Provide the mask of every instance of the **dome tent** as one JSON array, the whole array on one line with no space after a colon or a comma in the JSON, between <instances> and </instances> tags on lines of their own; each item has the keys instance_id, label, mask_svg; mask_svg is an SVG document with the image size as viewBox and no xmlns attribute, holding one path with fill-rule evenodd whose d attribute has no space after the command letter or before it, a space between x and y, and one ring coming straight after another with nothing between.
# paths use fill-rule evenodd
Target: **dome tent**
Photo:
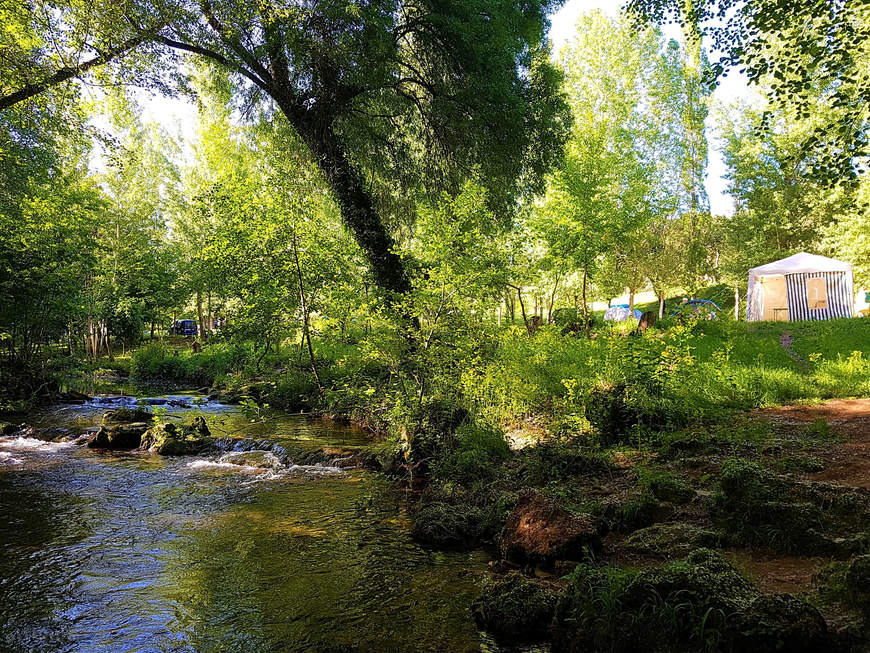
<instances>
[{"instance_id":1,"label":"dome tent","mask_svg":"<svg viewBox=\"0 0 870 653\"><path fill-rule=\"evenodd\" d=\"M610 307L606 310L603 319L605 321L622 322L627 320L632 317L639 320L643 314L638 309L630 310L630 309L628 304L618 304Z\"/></svg>"},{"instance_id":2,"label":"dome tent","mask_svg":"<svg viewBox=\"0 0 870 653\"><path fill-rule=\"evenodd\" d=\"M802 252L778 261L754 268L749 271L747 298L747 321L759 321L778 320L787 321L810 320L823 320L841 317L853 317L853 281L851 264L826 257Z\"/></svg>"}]
</instances>

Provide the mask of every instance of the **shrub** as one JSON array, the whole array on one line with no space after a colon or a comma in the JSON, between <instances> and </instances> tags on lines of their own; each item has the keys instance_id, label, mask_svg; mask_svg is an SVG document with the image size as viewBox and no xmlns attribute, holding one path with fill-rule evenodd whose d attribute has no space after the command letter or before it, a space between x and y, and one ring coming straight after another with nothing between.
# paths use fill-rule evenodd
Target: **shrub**
<instances>
[{"instance_id":1,"label":"shrub","mask_svg":"<svg viewBox=\"0 0 870 653\"><path fill-rule=\"evenodd\" d=\"M450 480L461 483L469 483L491 477L497 465L509 457L510 450L503 434L500 430L477 424L465 424L457 428L452 439L452 443L432 466L433 475L441 479Z\"/></svg>"}]
</instances>

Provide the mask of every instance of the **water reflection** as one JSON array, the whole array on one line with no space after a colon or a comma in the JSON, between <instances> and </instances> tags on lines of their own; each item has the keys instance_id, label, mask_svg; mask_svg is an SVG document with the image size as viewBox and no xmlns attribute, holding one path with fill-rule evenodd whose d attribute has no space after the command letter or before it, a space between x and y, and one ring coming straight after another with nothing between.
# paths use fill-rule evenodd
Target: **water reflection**
<instances>
[{"instance_id":1,"label":"water reflection","mask_svg":"<svg viewBox=\"0 0 870 653\"><path fill-rule=\"evenodd\" d=\"M75 448L30 451L21 465L0 467L0 595L0 650L26 651L480 651L480 640L468 609L488 557L483 553L438 553L420 549L408 537L404 497L377 478L359 471L323 476L264 477L252 484L250 475L196 468L191 458L171 459L137 454L101 454ZM345 447L364 441L364 434L340 426L294 417L254 426L258 437ZM84 426L98 418L81 409L50 417L51 423ZM235 411L223 411L207 417L218 428L241 428L246 418Z\"/></svg>"}]
</instances>

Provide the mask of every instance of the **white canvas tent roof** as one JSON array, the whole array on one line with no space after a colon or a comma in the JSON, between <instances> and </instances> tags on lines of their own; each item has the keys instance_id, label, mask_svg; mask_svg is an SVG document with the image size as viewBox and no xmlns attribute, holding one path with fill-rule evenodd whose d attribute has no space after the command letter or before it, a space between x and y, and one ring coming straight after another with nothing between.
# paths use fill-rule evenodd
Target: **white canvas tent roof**
<instances>
[{"instance_id":1,"label":"white canvas tent roof","mask_svg":"<svg viewBox=\"0 0 870 653\"><path fill-rule=\"evenodd\" d=\"M852 315L852 264L823 256L802 252L789 257L750 269L748 275L747 304L746 312L747 320L776 319L767 316L766 297L772 292L771 298L776 298L782 308L776 308L774 312L788 309L788 314L794 319L825 319ZM835 293L832 299L837 306L823 312L816 309L810 314L807 307L798 302L791 305L800 292L787 287L806 283L805 278L799 275L832 274L842 277L842 281L834 282L828 290ZM764 289L765 279L769 277L781 277L787 280L780 283L780 287Z\"/></svg>"},{"instance_id":2,"label":"white canvas tent roof","mask_svg":"<svg viewBox=\"0 0 870 653\"><path fill-rule=\"evenodd\" d=\"M764 276L787 274L831 272L846 272L852 269L852 264L823 256L802 252L780 260L754 268L749 271L750 278Z\"/></svg>"}]
</instances>

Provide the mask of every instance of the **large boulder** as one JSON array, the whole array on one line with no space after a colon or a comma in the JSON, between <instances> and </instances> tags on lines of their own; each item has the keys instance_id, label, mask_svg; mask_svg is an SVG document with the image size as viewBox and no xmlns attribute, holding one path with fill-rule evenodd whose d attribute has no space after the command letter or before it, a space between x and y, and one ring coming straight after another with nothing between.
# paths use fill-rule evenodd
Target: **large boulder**
<instances>
[{"instance_id":1,"label":"large boulder","mask_svg":"<svg viewBox=\"0 0 870 653\"><path fill-rule=\"evenodd\" d=\"M200 454L214 449L214 441L210 436L210 432L204 418L198 417L189 425L180 427L172 423L155 426L147 430L142 436L140 448L150 452L168 456L177 455L191 455Z\"/></svg>"},{"instance_id":2,"label":"large boulder","mask_svg":"<svg viewBox=\"0 0 870 653\"><path fill-rule=\"evenodd\" d=\"M505 577L497 580L489 580L485 583L483 593L472 605L472 613L479 627L493 634L497 639L508 641L512 643L530 641L546 637L556 602L556 595L551 591L513 571Z\"/></svg>"},{"instance_id":3,"label":"large boulder","mask_svg":"<svg viewBox=\"0 0 870 653\"><path fill-rule=\"evenodd\" d=\"M601 551L600 523L590 514L574 514L559 506L555 501L534 490L526 490L520 494L515 507L508 518L501 535L501 551L503 558L521 563L550 564L558 560L582 560Z\"/></svg>"},{"instance_id":4,"label":"large boulder","mask_svg":"<svg viewBox=\"0 0 870 653\"><path fill-rule=\"evenodd\" d=\"M148 430L148 424L140 422L139 423L123 424L111 426L103 426L98 430L96 434L86 445L91 448L122 450L128 450L135 449L139 447L144 433Z\"/></svg>"},{"instance_id":5,"label":"large boulder","mask_svg":"<svg viewBox=\"0 0 870 653\"><path fill-rule=\"evenodd\" d=\"M707 549L697 549L685 561L671 562L641 572L582 564L570 575L568 586L560 598L555 611L552 653L577 653L604 649L616 653L715 651L737 653L809 653L831 649L826 623L816 608L793 595L763 595L718 553Z\"/></svg>"}]
</instances>

